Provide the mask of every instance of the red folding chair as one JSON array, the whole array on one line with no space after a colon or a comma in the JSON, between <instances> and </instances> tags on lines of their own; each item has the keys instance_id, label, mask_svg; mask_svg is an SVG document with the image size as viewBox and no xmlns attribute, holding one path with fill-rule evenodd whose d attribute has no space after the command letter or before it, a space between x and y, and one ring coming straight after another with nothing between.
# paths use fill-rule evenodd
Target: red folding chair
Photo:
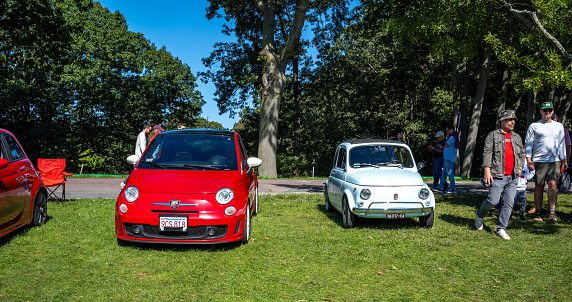
<instances>
[{"instance_id":1,"label":"red folding chair","mask_svg":"<svg viewBox=\"0 0 572 302\"><path fill-rule=\"evenodd\" d=\"M40 175L40 177L49 191L49 195L48 197L52 196L59 201L65 201L65 184L67 180L67 176L74 175L74 173L69 173L64 171L66 164L66 159L38 159L38 168ZM62 193L60 198L56 193L56 190L61 186L62 188ZM54 189L50 189L51 187L55 187Z\"/></svg>"}]
</instances>

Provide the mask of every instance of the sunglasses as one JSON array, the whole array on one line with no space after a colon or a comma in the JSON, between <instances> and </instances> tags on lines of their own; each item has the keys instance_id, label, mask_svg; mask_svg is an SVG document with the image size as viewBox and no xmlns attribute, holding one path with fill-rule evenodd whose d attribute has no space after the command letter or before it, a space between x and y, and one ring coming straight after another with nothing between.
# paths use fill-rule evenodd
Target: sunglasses
<instances>
[{"instance_id":1,"label":"sunglasses","mask_svg":"<svg viewBox=\"0 0 572 302\"><path fill-rule=\"evenodd\" d=\"M547 109L541 109L542 111L547 112L553 112L553 109L549 109L551 108Z\"/></svg>"}]
</instances>

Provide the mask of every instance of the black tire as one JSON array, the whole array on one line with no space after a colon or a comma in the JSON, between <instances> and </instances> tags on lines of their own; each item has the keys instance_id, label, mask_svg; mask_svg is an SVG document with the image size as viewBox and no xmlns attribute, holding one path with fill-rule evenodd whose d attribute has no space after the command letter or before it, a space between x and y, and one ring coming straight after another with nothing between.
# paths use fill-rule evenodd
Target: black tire
<instances>
[{"instance_id":1,"label":"black tire","mask_svg":"<svg viewBox=\"0 0 572 302\"><path fill-rule=\"evenodd\" d=\"M245 244L249 242L252 230L251 219L250 204L248 204L246 208L246 212L244 220L243 229L243 237L241 241L244 245Z\"/></svg>"},{"instance_id":2,"label":"black tire","mask_svg":"<svg viewBox=\"0 0 572 302\"><path fill-rule=\"evenodd\" d=\"M345 227L348 228L352 228L355 226L356 218L356 214L352 213L349 207L347 200L347 199L344 195L342 202L342 206L343 212L342 210L343 218L343 222Z\"/></svg>"},{"instance_id":3,"label":"black tire","mask_svg":"<svg viewBox=\"0 0 572 302\"><path fill-rule=\"evenodd\" d=\"M253 208L252 213L253 216L257 215L259 211L259 204L258 187L258 182L256 185L254 200L254 204Z\"/></svg>"},{"instance_id":4,"label":"black tire","mask_svg":"<svg viewBox=\"0 0 572 302\"><path fill-rule=\"evenodd\" d=\"M428 228L432 228L433 227L434 219L434 212L431 212L429 215L425 216L419 216L420 226Z\"/></svg>"},{"instance_id":5,"label":"black tire","mask_svg":"<svg viewBox=\"0 0 572 302\"><path fill-rule=\"evenodd\" d=\"M327 212L332 212L334 210L333 207L329 201L328 195L327 192L327 188L325 184L324 187L324 192L325 204L325 208Z\"/></svg>"},{"instance_id":6,"label":"black tire","mask_svg":"<svg viewBox=\"0 0 572 302\"><path fill-rule=\"evenodd\" d=\"M34 226L39 226L45 224L47 220L47 196L45 192L41 191L37 193L34 204L33 218L32 222Z\"/></svg>"}]
</instances>

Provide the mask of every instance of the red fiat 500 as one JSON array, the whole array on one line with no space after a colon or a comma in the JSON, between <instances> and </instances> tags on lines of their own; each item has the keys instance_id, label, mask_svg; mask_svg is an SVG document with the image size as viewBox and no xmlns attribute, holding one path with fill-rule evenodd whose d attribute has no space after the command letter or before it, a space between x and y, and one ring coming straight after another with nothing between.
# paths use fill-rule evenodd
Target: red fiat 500
<instances>
[{"instance_id":1,"label":"red fiat 500","mask_svg":"<svg viewBox=\"0 0 572 302\"><path fill-rule=\"evenodd\" d=\"M4 129L0 129L0 236L4 235L28 224L41 225L45 223L47 219L47 192L37 172L21 146L12 133Z\"/></svg>"},{"instance_id":2,"label":"red fiat 500","mask_svg":"<svg viewBox=\"0 0 572 302\"><path fill-rule=\"evenodd\" d=\"M259 158L248 158L242 141L237 133L229 131L211 130L174 130L159 134L150 143L141 158L133 155L128 158L128 162L138 164L127 180L125 187L118 197L116 205L116 230L118 239L129 241L157 243L209 243L223 243L241 240L247 244L251 233L251 217L258 212L258 187L257 176L252 169L262 164Z\"/></svg>"}]
</instances>

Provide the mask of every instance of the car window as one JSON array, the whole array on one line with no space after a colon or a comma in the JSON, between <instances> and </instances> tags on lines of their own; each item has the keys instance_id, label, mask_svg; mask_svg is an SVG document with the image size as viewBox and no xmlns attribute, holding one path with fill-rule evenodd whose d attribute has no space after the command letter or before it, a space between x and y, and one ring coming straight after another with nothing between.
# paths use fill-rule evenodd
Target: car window
<instances>
[{"instance_id":1,"label":"car window","mask_svg":"<svg viewBox=\"0 0 572 302\"><path fill-rule=\"evenodd\" d=\"M236 151L235 137L226 135L196 134L182 134L172 133L156 137L150 144L143 155L138 168L151 169L196 169L219 170L238 170Z\"/></svg>"},{"instance_id":2,"label":"car window","mask_svg":"<svg viewBox=\"0 0 572 302\"><path fill-rule=\"evenodd\" d=\"M350 154L350 165L352 168L356 168L372 166L383 166L400 165L403 167L409 168L413 167L413 160L407 148L398 146L382 145L368 145L366 146L358 146L351 149Z\"/></svg>"},{"instance_id":3,"label":"car window","mask_svg":"<svg viewBox=\"0 0 572 302\"><path fill-rule=\"evenodd\" d=\"M240 153L242 161L242 169L245 169L247 165L247 160L248 158L247 153L245 149L244 145L241 139L239 137L239 145Z\"/></svg>"},{"instance_id":4,"label":"car window","mask_svg":"<svg viewBox=\"0 0 572 302\"><path fill-rule=\"evenodd\" d=\"M2 134L0 134L0 158L7 160L8 160L8 158L4 150L4 145L3 147L4 143L3 145L2 137L4 137L4 135Z\"/></svg>"},{"instance_id":5,"label":"car window","mask_svg":"<svg viewBox=\"0 0 572 302\"><path fill-rule=\"evenodd\" d=\"M22 150L15 139L10 135L5 135L6 143L7 141L9 151L11 154L13 160L16 161L21 159L25 157L25 156Z\"/></svg>"},{"instance_id":6,"label":"car window","mask_svg":"<svg viewBox=\"0 0 572 302\"><path fill-rule=\"evenodd\" d=\"M343 146L339 149L338 156L336 164L336 167L341 169L345 169L346 161L346 150Z\"/></svg>"}]
</instances>

